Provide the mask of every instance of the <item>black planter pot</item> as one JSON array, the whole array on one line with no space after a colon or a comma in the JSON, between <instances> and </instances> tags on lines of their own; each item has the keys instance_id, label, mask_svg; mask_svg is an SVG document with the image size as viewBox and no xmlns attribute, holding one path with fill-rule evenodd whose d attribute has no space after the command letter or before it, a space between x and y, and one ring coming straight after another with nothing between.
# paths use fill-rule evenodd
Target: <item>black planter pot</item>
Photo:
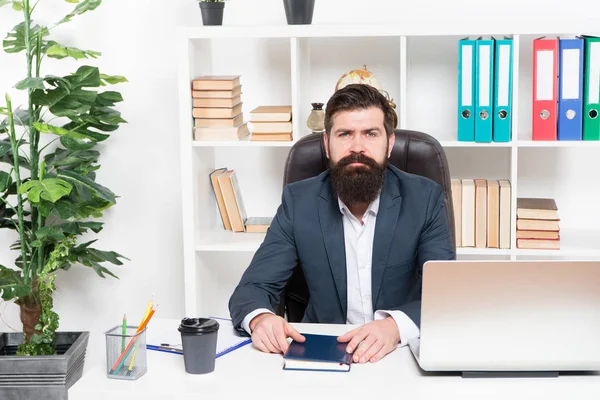
<instances>
[{"instance_id":1,"label":"black planter pot","mask_svg":"<svg viewBox=\"0 0 600 400\"><path fill-rule=\"evenodd\" d=\"M224 6L224 2L198 2L201 10L203 25L222 25L223 21Z\"/></svg>"},{"instance_id":2,"label":"black planter pot","mask_svg":"<svg viewBox=\"0 0 600 400\"><path fill-rule=\"evenodd\" d=\"M311 24L312 22L315 0L283 0L288 25L294 25Z\"/></svg>"}]
</instances>

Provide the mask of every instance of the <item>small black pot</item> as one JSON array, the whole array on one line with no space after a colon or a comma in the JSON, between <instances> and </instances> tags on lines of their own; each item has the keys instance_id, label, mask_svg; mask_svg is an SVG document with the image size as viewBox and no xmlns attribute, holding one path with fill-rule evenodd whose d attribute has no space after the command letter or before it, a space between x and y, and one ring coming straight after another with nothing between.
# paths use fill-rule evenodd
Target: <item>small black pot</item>
<instances>
[{"instance_id":1,"label":"small black pot","mask_svg":"<svg viewBox=\"0 0 600 400\"><path fill-rule=\"evenodd\" d=\"M296 25L311 24L312 22L315 0L283 0L288 25Z\"/></svg>"},{"instance_id":2,"label":"small black pot","mask_svg":"<svg viewBox=\"0 0 600 400\"><path fill-rule=\"evenodd\" d=\"M222 25L223 21L224 5L226 4L223 2L204 2L200 1L199 4L201 10L203 25Z\"/></svg>"}]
</instances>

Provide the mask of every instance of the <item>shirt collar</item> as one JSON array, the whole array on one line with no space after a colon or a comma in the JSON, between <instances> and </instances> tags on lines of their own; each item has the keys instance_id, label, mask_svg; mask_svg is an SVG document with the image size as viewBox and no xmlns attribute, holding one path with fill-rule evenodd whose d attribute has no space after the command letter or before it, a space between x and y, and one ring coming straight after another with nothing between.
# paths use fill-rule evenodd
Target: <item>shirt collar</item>
<instances>
[{"instance_id":1,"label":"shirt collar","mask_svg":"<svg viewBox=\"0 0 600 400\"><path fill-rule=\"evenodd\" d=\"M382 193L379 193L375 200L371 202L365 213L372 212L376 217L378 212L380 200L380 194ZM348 207L344 204L338 196L338 202L339 208L342 213L346 212L350 212Z\"/></svg>"}]
</instances>

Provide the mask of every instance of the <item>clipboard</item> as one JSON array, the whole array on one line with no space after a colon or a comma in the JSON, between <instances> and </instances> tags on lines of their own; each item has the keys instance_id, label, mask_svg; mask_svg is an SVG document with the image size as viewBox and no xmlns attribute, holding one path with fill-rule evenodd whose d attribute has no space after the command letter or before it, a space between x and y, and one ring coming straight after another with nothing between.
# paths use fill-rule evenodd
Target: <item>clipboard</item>
<instances>
[{"instance_id":1,"label":"clipboard","mask_svg":"<svg viewBox=\"0 0 600 400\"><path fill-rule=\"evenodd\" d=\"M243 347L251 342L251 338L241 334L234 328L230 319L211 316L207 318L217 319L220 326L218 331L216 359L217 358ZM179 355L183 355L183 349L180 334L177 329L179 325L171 327L165 331L154 332L148 331L146 348L150 350L169 353Z\"/></svg>"}]
</instances>

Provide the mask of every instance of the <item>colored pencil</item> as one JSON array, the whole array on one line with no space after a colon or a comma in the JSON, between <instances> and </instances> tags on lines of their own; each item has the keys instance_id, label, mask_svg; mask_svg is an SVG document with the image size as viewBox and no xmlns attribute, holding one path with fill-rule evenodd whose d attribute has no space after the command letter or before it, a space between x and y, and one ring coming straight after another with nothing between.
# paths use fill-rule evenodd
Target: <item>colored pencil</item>
<instances>
[{"instance_id":1,"label":"colored pencil","mask_svg":"<svg viewBox=\"0 0 600 400\"><path fill-rule=\"evenodd\" d=\"M130 351L136 338L134 335L131 339L125 350L122 352L120 356L111 369L109 373L118 373L123 364L126 357ZM138 327L136 334L142 331L146 326L154 314L156 309L157 306L152 308L149 314L142 322Z\"/></svg>"}]
</instances>

